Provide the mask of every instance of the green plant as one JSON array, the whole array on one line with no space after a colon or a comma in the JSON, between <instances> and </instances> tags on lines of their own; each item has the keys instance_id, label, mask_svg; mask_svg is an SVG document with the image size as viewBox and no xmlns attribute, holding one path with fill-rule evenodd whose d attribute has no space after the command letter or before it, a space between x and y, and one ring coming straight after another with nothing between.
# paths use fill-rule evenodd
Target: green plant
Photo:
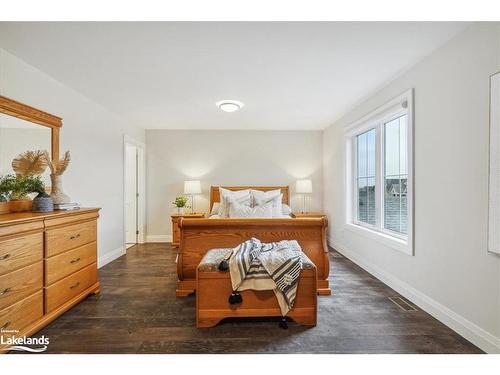
<instances>
[{"instance_id":1,"label":"green plant","mask_svg":"<svg viewBox=\"0 0 500 375\"><path fill-rule=\"evenodd\" d=\"M176 197L174 202L172 202L173 205L179 208L186 207L187 201L188 203L188 198L184 196L179 196L177 197Z\"/></svg>"},{"instance_id":2,"label":"green plant","mask_svg":"<svg viewBox=\"0 0 500 375\"><path fill-rule=\"evenodd\" d=\"M20 200L28 198L28 194L33 193L39 193L44 191L44 186L43 182L39 176L17 176L10 174L0 177L0 195L6 200Z\"/></svg>"}]
</instances>

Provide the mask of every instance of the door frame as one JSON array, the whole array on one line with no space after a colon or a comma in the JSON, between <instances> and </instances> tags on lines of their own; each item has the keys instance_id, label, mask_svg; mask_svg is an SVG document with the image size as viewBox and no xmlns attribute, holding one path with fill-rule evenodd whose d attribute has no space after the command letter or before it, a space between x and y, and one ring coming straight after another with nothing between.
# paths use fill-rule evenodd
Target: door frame
<instances>
[{"instance_id":1,"label":"door frame","mask_svg":"<svg viewBox=\"0 0 500 375\"><path fill-rule=\"evenodd\" d=\"M137 147L137 191L138 195L137 204L137 226L139 233L137 236L137 243L145 243L145 228L146 206L146 146L143 142L138 141L131 137L125 134L123 138L123 207L124 211L123 220L123 242L125 250L126 248L126 215L127 211L126 182L126 150L127 144Z\"/></svg>"}]
</instances>

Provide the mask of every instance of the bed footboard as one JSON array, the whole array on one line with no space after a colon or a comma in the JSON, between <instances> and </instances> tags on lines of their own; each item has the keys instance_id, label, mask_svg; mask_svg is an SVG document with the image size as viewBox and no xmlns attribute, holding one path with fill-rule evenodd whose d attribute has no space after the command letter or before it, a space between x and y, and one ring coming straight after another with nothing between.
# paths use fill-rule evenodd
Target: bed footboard
<instances>
[{"instance_id":1,"label":"bed footboard","mask_svg":"<svg viewBox=\"0 0 500 375\"><path fill-rule=\"evenodd\" d=\"M196 269L202 258L207 251L214 248L223 248L234 247L240 243L254 236L264 242L271 242L294 239L298 241L306 255L313 261L317 269L317 289L319 295L331 295L329 284L329 266L328 249L326 243L327 218L317 218L270 219L197 219L181 218L178 223L181 230L180 246L178 250L177 267L178 280L176 292L176 296L186 296L195 292L196 286Z\"/></svg>"}]
</instances>

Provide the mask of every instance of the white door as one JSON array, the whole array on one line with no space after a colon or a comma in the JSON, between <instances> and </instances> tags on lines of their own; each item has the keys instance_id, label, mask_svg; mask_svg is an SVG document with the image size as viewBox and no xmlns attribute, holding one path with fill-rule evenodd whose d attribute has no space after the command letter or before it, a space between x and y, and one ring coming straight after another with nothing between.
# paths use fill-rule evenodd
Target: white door
<instances>
[{"instance_id":1,"label":"white door","mask_svg":"<svg viewBox=\"0 0 500 375\"><path fill-rule=\"evenodd\" d=\"M126 244L137 244L137 232L138 228L137 221L138 214L137 209L137 199L138 195L137 186L138 181L137 176L137 147L126 143L125 181L126 185L125 189L126 201L125 217L126 223Z\"/></svg>"}]
</instances>

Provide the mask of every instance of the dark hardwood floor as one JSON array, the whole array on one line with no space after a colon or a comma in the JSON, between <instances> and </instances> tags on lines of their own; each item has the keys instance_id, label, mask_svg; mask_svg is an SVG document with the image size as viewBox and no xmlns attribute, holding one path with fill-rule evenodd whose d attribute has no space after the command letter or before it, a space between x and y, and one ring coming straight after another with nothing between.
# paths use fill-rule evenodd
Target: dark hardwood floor
<instances>
[{"instance_id":1,"label":"dark hardwood floor","mask_svg":"<svg viewBox=\"0 0 500 375\"><path fill-rule=\"evenodd\" d=\"M175 298L175 284L176 278L175 255L169 244L144 244L129 249L127 254L99 270L101 285L101 295L90 297L69 311L37 334L49 337L48 353L482 353L479 349L423 311L405 311L392 302L388 297L396 297L397 293L338 253L331 253L331 282L335 294L328 297L319 297L318 324L315 328L307 328L291 323L288 330L279 329L276 319L226 321L214 328L195 329L195 297Z\"/></svg>"}]
</instances>

